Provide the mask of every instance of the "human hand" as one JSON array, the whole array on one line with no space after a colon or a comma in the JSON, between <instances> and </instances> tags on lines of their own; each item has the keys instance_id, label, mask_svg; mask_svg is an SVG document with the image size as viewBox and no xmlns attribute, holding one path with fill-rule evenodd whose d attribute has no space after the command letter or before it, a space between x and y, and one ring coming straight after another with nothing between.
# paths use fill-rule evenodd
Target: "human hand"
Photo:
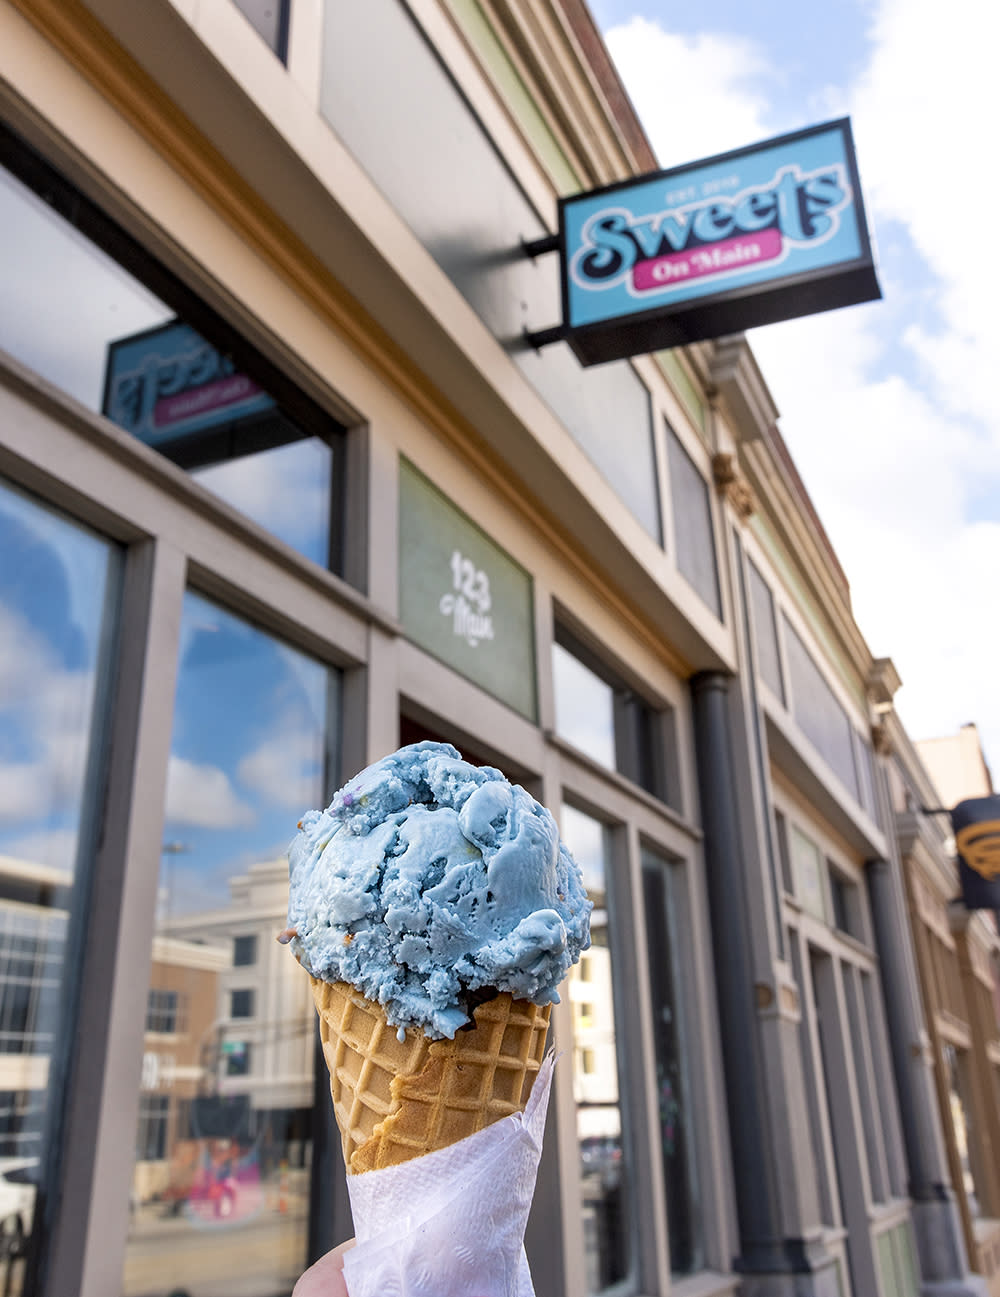
<instances>
[{"instance_id":1,"label":"human hand","mask_svg":"<svg viewBox=\"0 0 1000 1297\"><path fill-rule=\"evenodd\" d=\"M350 1297L343 1276L343 1254L356 1244L352 1238L324 1256L304 1273L295 1286L291 1297Z\"/></svg>"}]
</instances>

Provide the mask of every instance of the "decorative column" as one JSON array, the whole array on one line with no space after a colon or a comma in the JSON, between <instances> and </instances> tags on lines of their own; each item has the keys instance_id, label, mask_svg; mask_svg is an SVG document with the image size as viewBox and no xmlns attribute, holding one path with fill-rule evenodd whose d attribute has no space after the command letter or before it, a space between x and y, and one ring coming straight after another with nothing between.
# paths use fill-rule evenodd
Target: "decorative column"
<instances>
[{"instance_id":1,"label":"decorative column","mask_svg":"<svg viewBox=\"0 0 1000 1297\"><path fill-rule=\"evenodd\" d=\"M765 1084L758 1027L759 1007L749 926L745 855L736 789L739 783L730 726L730 677L718 672L704 672L691 681L705 860L734 1180L741 1249L734 1266L744 1275L741 1291L745 1297L825 1297L839 1291L831 1258L813 1254L804 1239L784 1237L777 1178L789 1171L780 1164Z\"/></svg>"}]
</instances>

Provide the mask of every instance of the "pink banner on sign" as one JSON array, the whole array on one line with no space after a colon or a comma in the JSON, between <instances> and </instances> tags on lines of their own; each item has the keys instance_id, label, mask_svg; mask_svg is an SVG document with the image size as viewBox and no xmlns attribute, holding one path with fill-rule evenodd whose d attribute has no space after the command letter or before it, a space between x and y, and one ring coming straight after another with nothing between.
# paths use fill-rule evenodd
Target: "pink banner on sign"
<instances>
[{"instance_id":1,"label":"pink banner on sign","mask_svg":"<svg viewBox=\"0 0 1000 1297\"><path fill-rule=\"evenodd\" d=\"M642 292L664 290L694 279L724 273L776 259L782 253L782 236L777 228L769 228L689 250L637 263L632 272L634 290Z\"/></svg>"},{"instance_id":2,"label":"pink banner on sign","mask_svg":"<svg viewBox=\"0 0 1000 1297\"><path fill-rule=\"evenodd\" d=\"M247 400L259 394L261 389L245 375L234 374L184 392L158 400L155 406L153 419L154 427L163 428L215 410Z\"/></svg>"}]
</instances>

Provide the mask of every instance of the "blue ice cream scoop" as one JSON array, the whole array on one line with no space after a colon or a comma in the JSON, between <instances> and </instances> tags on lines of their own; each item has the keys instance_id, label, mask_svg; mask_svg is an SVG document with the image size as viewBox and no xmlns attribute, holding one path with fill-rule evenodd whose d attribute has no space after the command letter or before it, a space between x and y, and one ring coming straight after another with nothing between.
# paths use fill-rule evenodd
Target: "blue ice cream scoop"
<instances>
[{"instance_id":1,"label":"blue ice cream scoop","mask_svg":"<svg viewBox=\"0 0 1000 1297\"><path fill-rule=\"evenodd\" d=\"M432 1038L453 1037L485 993L504 992L539 1005L558 1002L557 985L590 943L589 918L592 905L585 895L580 869L560 839L554 817L520 786L510 784L498 769L467 764L452 745L424 742L405 747L365 769L338 792L327 810L307 812L289 849L290 879L288 926L291 948L303 967L318 980L347 982L383 1007L388 1021L401 1029L420 1027Z\"/></svg>"}]
</instances>

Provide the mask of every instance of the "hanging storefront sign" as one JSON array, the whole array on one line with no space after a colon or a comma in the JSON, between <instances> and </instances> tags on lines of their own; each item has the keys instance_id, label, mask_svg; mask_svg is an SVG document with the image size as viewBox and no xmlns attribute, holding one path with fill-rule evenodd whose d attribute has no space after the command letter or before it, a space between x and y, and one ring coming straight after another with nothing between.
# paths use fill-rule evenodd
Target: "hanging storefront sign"
<instances>
[{"instance_id":1,"label":"hanging storefront sign","mask_svg":"<svg viewBox=\"0 0 1000 1297\"><path fill-rule=\"evenodd\" d=\"M163 449L166 445L273 410L276 403L252 379L236 371L234 364L187 325L176 321L111 342L108 347L102 413L150 446Z\"/></svg>"},{"instance_id":2,"label":"hanging storefront sign","mask_svg":"<svg viewBox=\"0 0 1000 1297\"><path fill-rule=\"evenodd\" d=\"M560 200L563 328L536 336L542 342L564 337L584 366L737 332L755 326L879 298L849 122L843 119L681 167Z\"/></svg>"},{"instance_id":3,"label":"hanging storefront sign","mask_svg":"<svg viewBox=\"0 0 1000 1297\"><path fill-rule=\"evenodd\" d=\"M958 857L963 901L967 909L989 909L1000 910L1000 794L964 800L950 812Z\"/></svg>"},{"instance_id":4,"label":"hanging storefront sign","mask_svg":"<svg viewBox=\"0 0 1000 1297\"><path fill-rule=\"evenodd\" d=\"M399 510L400 619L407 634L423 648L531 720L536 720L533 589L530 575L404 459L400 464Z\"/></svg>"}]
</instances>

